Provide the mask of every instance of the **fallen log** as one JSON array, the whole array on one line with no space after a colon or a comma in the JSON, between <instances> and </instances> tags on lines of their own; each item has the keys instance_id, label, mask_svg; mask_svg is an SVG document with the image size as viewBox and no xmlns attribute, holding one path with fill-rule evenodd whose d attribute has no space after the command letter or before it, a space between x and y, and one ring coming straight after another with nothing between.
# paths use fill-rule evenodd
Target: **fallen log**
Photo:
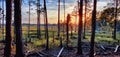
<instances>
[{"instance_id":1,"label":"fallen log","mask_svg":"<svg viewBox=\"0 0 120 57\"><path fill-rule=\"evenodd\" d=\"M57 56L58 57L60 57L61 54L64 49L64 47L62 47L62 48Z\"/></svg>"},{"instance_id":2,"label":"fallen log","mask_svg":"<svg viewBox=\"0 0 120 57\"><path fill-rule=\"evenodd\" d=\"M101 47L104 51L105 49L103 45L102 45L100 45L100 49Z\"/></svg>"},{"instance_id":3,"label":"fallen log","mask_svg":"<svg viewBox=\"0 0 120 57\"><path fill-rule=\"evenodd\" d=\"M114 51L114 52L118 52L117 51L119 47L119 45L117 45Z\"/></svg>"}]
</instances>

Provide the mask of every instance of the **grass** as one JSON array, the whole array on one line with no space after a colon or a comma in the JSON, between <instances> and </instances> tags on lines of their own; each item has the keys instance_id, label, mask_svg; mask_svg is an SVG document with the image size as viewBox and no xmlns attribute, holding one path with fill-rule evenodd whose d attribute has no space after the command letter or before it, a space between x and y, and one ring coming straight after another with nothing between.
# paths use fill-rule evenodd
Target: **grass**
<instances>
[{"instance_id":1,"label":"grass","mask_svg":"<svg viewBox=\"0 0 120 57\"><path fill-rule=\"evenodd\" d=\"M41 36L42 34L41 38L42 39L40 39L36 37L32 38L34 37L30 38L32 39L32 42L30 43L26 43L28 44L26 48L25 46L26 50L40 50L44 48L45 48L46 44L45 34L44 36L45 32L45 31L42 27L41 32ZM112 33L110 32L106 33L96 33L95 40L96 43L101 43L110 44L111 45L115 43L120 45L120 41L119 43L120 39L120 33L117 33L117 39L116 40L112 39ZM60 42L58 38L57 37L57 28L56 30L52 29L49 29L49 44L50 48L58 47L60 43L58 42ZM26 29L29 29L25 26L23 26L22 29L22 35L24 40L26 39L30 39L28 37L28 30ZM70 38L69 42L69 46L73 46L73 47L77 46L77 38L73 39L75 38ZM31 25L30 35L35 36L37 36L37 32L36 29L38 27L32 26ZM90 42L91 34L88 30L86 33L86 39L82 39L82 42ZM66 43L66 35L63 36L63 32L59 33L61 34L63 41L64 46ZM14 29L13 27L11 33L12 31L12 36L14 39ZM53 33L54 32L55 41L53 44ZM77 32L74 32L73 35L76 36L77 36ZM2 33L0 33L0 39L2 39Z\"/></svg>"}]
</instances>

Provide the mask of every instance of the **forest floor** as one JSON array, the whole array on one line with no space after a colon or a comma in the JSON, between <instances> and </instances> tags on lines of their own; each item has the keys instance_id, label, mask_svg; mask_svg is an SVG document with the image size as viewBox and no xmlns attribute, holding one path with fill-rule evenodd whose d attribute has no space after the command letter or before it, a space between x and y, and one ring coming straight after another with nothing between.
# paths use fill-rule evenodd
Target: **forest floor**
<instances>
[{"instance_id":1,"label":"forest floor","mask_svg":"<svg viewBox=\"0 0 120 57\"><path fill-rule=\"evenodd\" d=\"M30 55L26 57L57 57L58 53L59 53L60 49L55 49L57 50L53 50L45 51L45 50L40 52L34 53L33 53ZM83 55L79 55L75 53L77 52L76 49L68 50L69 49L64 49L61 55L59 56L62 57L89 57L89 52L83 52ZM96 54L95 57L120 57L120 53L107 53L105 54Z\"/></svg>"},{"instance_id":2,"label":"forest floor","mask_svg":"<svg viewBox=\"0 0 120 57\"><path fill-rule=\"evenodd\" d=\"M46 51L44 50L40 52L33 52L26 57L57 57L58 54L60 50L60 48L55 49L53 51L53 49ZM89 56L88 52L83 52L83 55L79 55L75 53L77 52L76 49L68 50L66 49L65 48L60 56L61 57L89 57ZM113 53L109 54L100 54L94 56L96 57L120 57L120 52L119 54ZM4 55L3 51L4 53L3 49L1 50L0 51L0 57L3 57L3 53ZM11 57L13 57L12 55Z\"/></svg>"},{"instance_id":3,"label":"forest floor","mask_svg":"<svg viewBox=\"0 0 120 57\"><path fill-rule=\"evenodd\" d=\"M51 48L48 50L42 49L44 50L35 50L27 52L26 53L27 57L57 57L60 52L62 49L63 48L63 50L60 55L60 57L89 57L89 52L90 48L89 43L85 42L84 43L82 42L83 45L82 46L83 55L79 55L75 53L77 53L77 47L71 47L67 48L65 47L60 48L60 47ZM112 45L106 45L95 43L95 55L94 53L95 57L120 57L120 47L117 48L117 47L118 46ZM0 43L0 57L3 57L4 53L4 44ZM116 47L117 49L116 53L115 51ZM13 55L11 57L15 57L13 56L14 54L14 53L12 53Z\"/></svg>"},{"instance_id":4,"label":"forest floor","mask_svg":"<svg viewBox=\"0 0 120 57\"><path fill-rule=\"evenodd\" d=\"M116 47L112 46L108 46L104 47L106 46L101 47L101 46L102 45L98 46L99 45L98 43L96 47L95 45L95 55L94 53L95 57L120 57L120 50L119 46L116 52L115 51ZM77 53L77 47L74 47L64 48L61 54L60 53L60 57L89 57L89 52L90 48L88 44L87 43L83 45L82 46L83 55L79 55L75 53ZM46 51L47 50L36 51L38 52L34 51L30 53L29 53L27 57L57 57L60 52L60 51L63 49L59 47L57 48L52 48Z\"/></svg>"}]
</instances>

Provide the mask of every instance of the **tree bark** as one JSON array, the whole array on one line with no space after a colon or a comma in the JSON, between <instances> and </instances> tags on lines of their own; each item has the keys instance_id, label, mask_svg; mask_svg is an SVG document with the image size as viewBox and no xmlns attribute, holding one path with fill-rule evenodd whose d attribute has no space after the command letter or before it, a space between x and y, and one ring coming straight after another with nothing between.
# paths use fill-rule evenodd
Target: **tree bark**
<instances>
[{"instance_id":1,"label":"tree bark","mask_svg":"<svg viewBox=\"0 0 120 57\"><path fill-rule=\"evenodd\" d=\"M85 15L84 24L84 28L83 39L87 38L85 36L86 24L86 18L87 6L87 0L85 0Z\"/></svg>"},{"instance_id":2,"label":"tree bark","mask_svg":"<svg viewBox=\"0 0 120 57\"><path fill-rule=\"evenodd\" d=\"M63 3L64 7L63 5L64 9L64 17L63 28L63 35L65 32L65 13L66 15L65 8L66 10L65 5L65 0L63 0Z\"/></svg>"},{"instance_id":3,"label":"tree bark","mask_svg":"<svg viewBox=\"0 0 120 57\"><path fill-rule=\"evenodd\" d=\"M11 43L12 39L11 34L11 27L12 13L12 0L6 0L6 33L5 44L4 53L4 57L11 57Z\"/></svg>"},{"instance_id":4,"label":"tree bark","mask_svg":"<svg viewBox=\"0 0 120 57\"><path fill-rule=\"evenodd\" d=\"M22 35L22 29L21 20L22 22L21 15L21 4L22 0L14 0L14 6L15 10L14 8L15 13L14 11L15 16L14 14L15 25L16 39L16 53L15 57L24 57L25 55L23 49Z\"/></svg>"},{"instance_id":5,"label":"tree bark","mask_svg":"<svg viewBox=\"0 0 120 57\"><path fill-rule=\"evenodd\" d=\"M37 38L41 38L41 34L40 27L40 10L41 12L40 7L40 0L37 0Z\"/></svg>"},{"instance_id":6,"label":"tree bark","mask_svg":"<svg viewBox=\"0 0 120 57\"><path fill-rule=\"evenodd\" d=\"M62 38L60 36L60 0L58 0L58 37L60 41L60 47L62 47Z\"/></svg>"},{"instance_id":7,"label":"tree bark","mask_svg":"<svg viewBox=\"0 0 120 57\"><path fill-rule=\"evenodd\" d=\"M67 33L65 34L67 35L66 42L66 46L68 49L69 45L68 47L69 37L69 24L70 18L70 14L68 14L67 17L66 29Z\"/></svg>"},{"instance_id":8,"label":"tree bark","mask_svg":"<svg viewBox=\"0 0 120 57\"><path fill-rule=\"evenodd\" d=\"M80 0L80 4L79 13L79 18L78 31L78 45L77 50L77 54L80 54L81 56L82 52L82 47L80 46L82 46L81 42L82 34L82 27L83 23L82 25L83 21L82 22L83 16L82 18L83 14L82 16L83 10L83 0Z\"/></svg>"},{"instance_id":9,"label":"tree bark","mask_svg":"<svg viewBox=\"0 0 120 57\"><path fill-rule=\"evenodd\" d=\"M94 57L94 45L95 35L96 23L96 9L97 5L96 7L97 3L97 0L94 0L94 4L92 5L94 5L92 15L92 32L91 36L90 49L90 53L89 57Z\"/></svg>"},{"instance_id":10,"label":"tree bark","mask_svg":"<svg viewBox=\"0 0 120 57\"><path fill-rule=\"evenodd\" d=\"M46 4L46 0L44 0L44 4L45 16L45 27L46 25L45 29L45 33L46 37L45 35L46 39L46 50L50 49L49 48L49 41L48 28L48 24L47 11Z\"/></svg>"},{"instance_id":11,"label":"tree bark","mask_svg":"<svg viewBox=\"0 0 120 57\"><path fill-rule=\"evenodd\" d=\"M71 39L73 35L73 25L72 24L70 25L71 29Z\"/></svg>"},{"instance_id":12,"label":"tree bark","mask_svg":"<svg viewBox=\"0 0 120 57\"><path fill-rule=\"evenodd\" d=\"M4 41L4 0L2 0L2 8L3 8L2 12L3 16L2 23L2 36Z\"/></svg>"},{"instance_id":13,"label":"tree bark","mask_svg":"<svg viewBox=\"0 0 120 57\"><path fill-rule=\"evenodd\" d=\"M29 0L29 12L28 13L29 15L28 19L29 17L28 24L28 34L29 42L31 42L30 31L30 21L31 17L29 16L31 15L30 11L31 13L30 8L31 8L30 3L31 0ZM26 38L26 40L27 40L27 39Z\"/></svg>"},{"instance_id":14,"label":"tree bark","mask_svg":"<svg viewBox=\"0 0 120 57\"><path fill-rule=\"evenodd\" d=\"M115 14L114 26L114 30L113 39L116 39L116 31L117 19L117 15L118 9L117 11L118 5L118 0L115 0L116 3Z\"/></svg>"}]
</instances>

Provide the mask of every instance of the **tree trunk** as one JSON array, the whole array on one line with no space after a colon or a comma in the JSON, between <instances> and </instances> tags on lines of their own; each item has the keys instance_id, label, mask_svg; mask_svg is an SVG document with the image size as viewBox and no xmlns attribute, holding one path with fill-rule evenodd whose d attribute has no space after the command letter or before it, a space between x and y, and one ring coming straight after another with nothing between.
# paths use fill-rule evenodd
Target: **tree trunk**
<instances>
[{"instance_id":1,"label":"tree trunk","mask_svg":"<svg viewBox=\"0 0 120 57\"><path fill-rule=\"evenodd\" d=\"M114 26L114 30L113 39L116 39L116 31L117 19L117 12L118 4L118 0L115 0L116 3L115 14Z\"/></svg>"},{"instance_id":2,"label":"tree trunk","mask_svg":"<svg viewBox=\"0 0 120 57\"><path fill-rule=\"evenodd\" d=\"M41 12L40 7L40 0L37 0L37 38L41 38L41 34L40 27L40 10Z\"/></svg>"},{"instance_id":3,"label":"tree trunk","mask_svg":"<svg viewBox=\"0 0 120 57\"><path fill-rule=\"evenodd\" d=\"M85 0L85 15L84 24L84 28L83 39L87 38L85 36L86 24L86 18L87 6L87 0Z\"/></svg>"},{"instance_id":4,"label":"tree trunk","mask_svg":"<svg viewBox=\"0 0 120 57\"><path fill-rule=\"evenodd\" d=\"M46 39L46 21L45 10L44 11L43 15L44 19L44 33L45 31L44 36Z\"/></svg>"},{"instance_id":5,"label":"tree trunk","mask_svg":"<svg viewBox=\"0 0 120 57\"><path fill-rule=\"evenodd\" d=\"M76 11L75 22L75 33L77 30L77 20L78 16L77 18L78 12L77 13L78 9L76 6L75 11ZM77 4L78 6L78 2L77 0Z\"/></svg>"},{"instance_id":6,"label":"tree trunk","mask_svg":"<svg viewBox=\"0 0 120 57\"><path fill-rule=\"evenodd\" d=\"M73 35L73 30L72 23L70 27L71 27L71 39Z\"/></svg>"},{"instance_id":7,"label":"tree trunk","mask_svg":"<svg viewBox=\"0 0 120 57\"><path fill-rule=\"evenodd\" d=\"M31 20L30 15L31 15L30 11L31 13L30 9L31 5L30 7L30 1L32 0L29 0L29 13L28 11L29 16L29 20L27 21L29 21L28 25L29 23L28 28L28 34L29 42L31 42L30 31L30 18ZM27 40L27 39L26 38L26 40Z\"/></svg>"},{"instance_id":8,"label":"tree trunk","mask_svg":"<svg viewBox=\"0 0 120 57\"><path fill-rule=\"evenodd\" d=\"M12 39L11 34L11 27L12 13L12 0L6 0L6 33L5 44L4 53L4 57L11 57L11 43Z\"/></svg>"},{"instance_id":9,"label":"tree trunk","mask_svg":"<svg viewBox=\"0 0 120 57\"><path fill-rule=\"evenodd\" d=\"M65 32L65 13L66 15L65 8L65 0L63 0L64 10L64 17L63 28L63 36Z\"/></svg>"},{"instance_id":10,"label":"tree trunk","mask_svg":"<svg viewBox=\"0 0 120 57\"><path fill-rule=\"evenodd\" d=\"M46 50L50 49L49 48L49 41L48 28L48 24L47 11L46 4L46 0L44 0L44 4L45 16L45 20L46 18L45 23L45 27L46 25L45 30L45 34L46 36L45 35L46 39Z\"/></svg>"},{"instance_id":11,"label":"tree trunk","mask_svg":"<svg viewBox=\"0 0 120 57\"><path fill-rule=\"evenodd\" d=\"M92 14L92 33L91 38L90 49L90 53L89 57L94 57L94 45L95 35L96 23L96 10L97 0L94 0L94 5L93 3L94 6Z\"/></svg>"},{"instance_id":12,"label":"tree trunk","mask_svg":"<svg viewBox=\"0 0 120 57\"><path fill-rule=\"evenodd\" d=\"M14 3L15 7L14 5L15 10L14 8L15 13L14 11L15 16L14 14L15 25L16 39L16 53L15 57L24 57L23 45L22 38L22 31L21 18L21 4L22 0L14 0Z\"/></svg>"},{"instance_id":13,"label":"tree trunk","mask_svg":"<svg viewBox=\"0 0 120 57\"><path fill-rule=\"evenodd\" d=\"M58 0L58 37L60 41L60 47L62 47L62 38L60 36L60 0Z\"/></svg>"},{"instance_id":14,"label":"tree trunk","mask_svg":"<svg viewBox=\"0 0 120 57\"><path fill-rule=\"evenodd\" d=\"M55 37L54 36L55 32L53 30L52 34L53 32L53 44L55 41Z\"/></svg>"},{"instance_id":15,"label":"tree trunk","mask_svg":"<svg viewBox=\"0 0 120 57\"><path fill-rule=\"evenodd\" d=\"M78 31L78 45L77 50L77 54L80 54L81 56L82 52L82 47L80 46L82 46L81 42L82 34L82 25L83 21L82 23L83 16L82 18L83 14L82 16L83 10L83 0L80 0L80 4L79 13L79 18Z\"/></svg>"},{"instance_id":16,"label":"tree trunk","mask_svg":"<svg viewBox=\"0 0 120 57\"><path fill-rule=\"evenodd\" d=\"M4 0L2 0L2 8L3 8L2 12L3 16L2 23L2 36L4 41Z\"/></svg>"},{"instance_id":17,"label":"tree trunk","mask_svg":"<svg viewBox=\"0 0 120 57\"><path fill-rule=\"evenodd\" d=\"M66 29L67 32L66 33L67 36L66 41L66 47L68 48L69 36L69 24L70 18L70 14L68 14L67 17Z\"/></svg>"}]
</instances>

